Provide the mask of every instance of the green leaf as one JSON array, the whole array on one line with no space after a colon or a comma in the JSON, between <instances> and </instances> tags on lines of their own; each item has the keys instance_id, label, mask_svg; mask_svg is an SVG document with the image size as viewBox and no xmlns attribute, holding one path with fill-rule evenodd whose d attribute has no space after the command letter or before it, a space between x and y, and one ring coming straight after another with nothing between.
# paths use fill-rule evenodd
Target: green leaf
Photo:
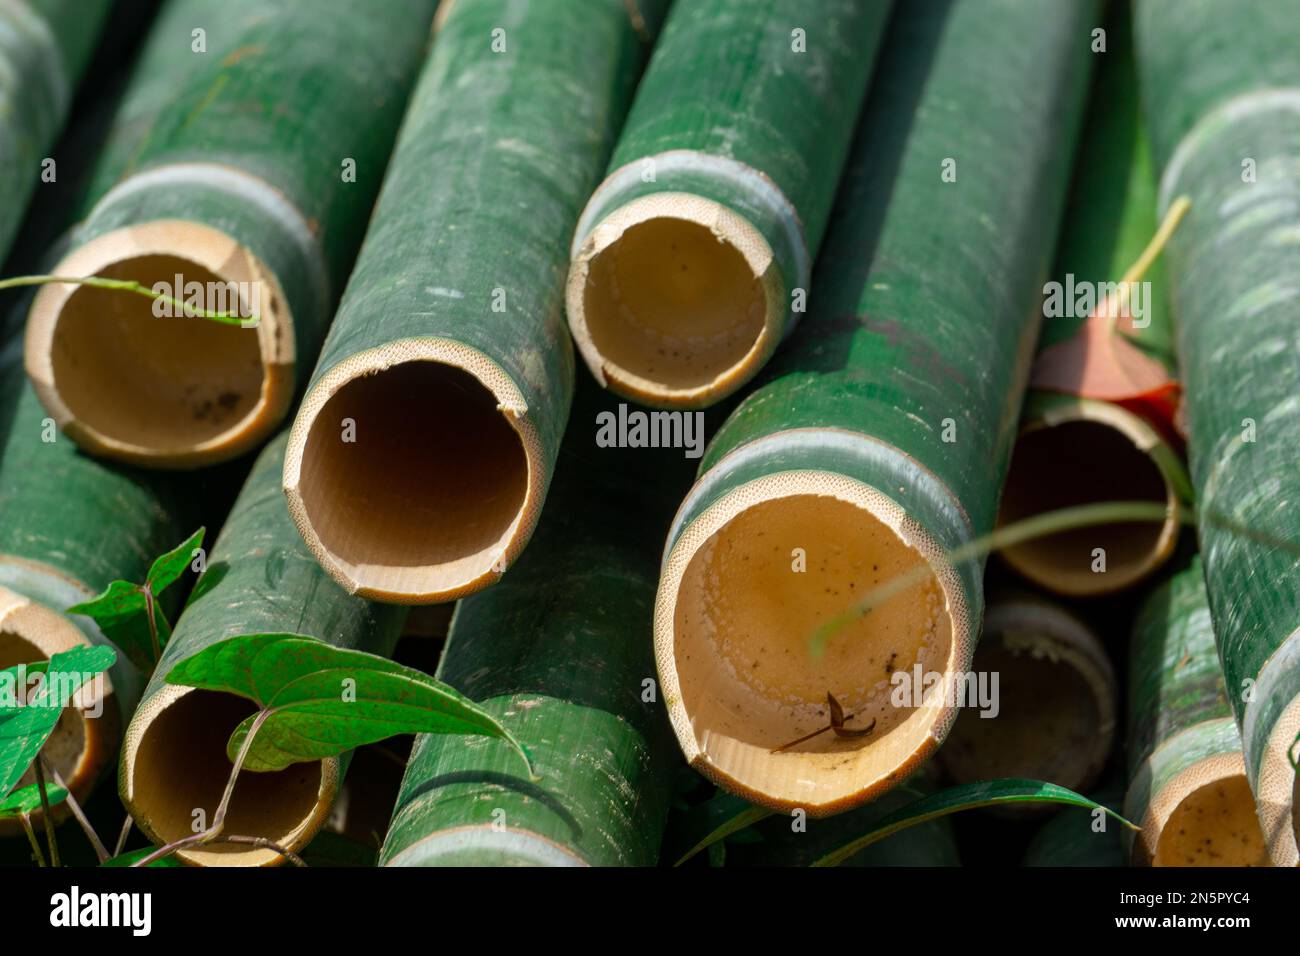
<instances>
[{"instance_id":1,"label":"green leaf","mask_svg":"<svg viewBox=\"0 0 1300 956\"><path fill-rule=\"evenodd\" d=\"M64 707L85 681L108 669L116 660L114 649L104 646L82 646L53 656L49 662L45 677L38 692L33 699L20 706L6 690L0 700L0 796L7 795L17 784L52 732ZM16 686L18 678L18 665L0 673L11 675L6 681L10 690Z\"/></svg>"},{"instance_id":2,"label":"green leaf","mask_svg":"<svg viewBox=\"0 0 1300 956\"><path fill-rule=\"evenodd\" d=\"M679 815L665 841L664 857L675 858L674 866L680 866L697 854L712 847L732 835L749 827L772 814L770 809L755 806L739 797L720 790L712 798Z\"/></svg>"},{"instance_id":3,"label":"green leaf","mask_svg":"<svg viewBox=\"0 0 1300 956\"><path fill-rule=\"evenodd\" d=\"M41 809L40 789L38 784L32 784L16 790L0 802L0 819L17 817L21 814L30 814ZM51 806L56 805L66 798L67 792L64 788L47 783L46 789L47 799Z\"/></svg>"},{"instance_id":4,"label":"green leaf","mask_svg":"<svg viewBox=\"0 0 1300 956\"><path fill-rule=\"evenodd\" d=\"M146 596L138 586L121 580L112 582L104 592L92 600L68 608L67 613L89 616L95 621L104 635L118 647L136 667L149 674L157 664L154 652L154 644L149 625ZM165 647L172 630L156 598L154 604L155 622L158 632L158 648Z\"/></svg>"},{"instance_id":5,"label":"green leaf","mask_svg":"<svg viewBox=\"0 0 1300 956\"><path fill-rule=\"evenodd\" d=\"M324 759L402 733L477 734L506 740L528 764L528 756L517 740L491 716L454 689L422 673L379 656L332 646L298 634L250 634L219 641L172 668L166 682L236 694L250 699L269 714L258 731L243 766L252 771L278 771L294 763ZM227 748L233 762L256 715L251 715L234 730Z\"/></svg>"},{"instance_id":6,"label":"green leaf","mask_svg":"<svg viewBox=\"0 0 1300 956\"><path fill-rule=\"evenodd\" d=\"M201 527L183 543L156 559L151 566L146 578L146 583L156 597L160 596L169 586L182 576L189 567L194 558L194 552L202 547L205 531L205 527Z\"/></svg>"},{"instance_id":7,"label":"green leaf","mask_svg":"<svg viewBox=\"0 0 1300 956\"><path fill-rule=\"evenodd\" d=\"M1006 778L956 786L918 799L881 819L869 830L815 861L810 865L821 867L836 866L866 847L906 828L963 810L1012 803L1056 803L1102 810L1123 825L1136 830L1136 826L1110 809L1066 788L1046 782L1011 778Z\"/></svg>"},{"instance_id":8,"label":"green leaf","mask_svg":"<svg viewBox=\"0 0 1300 956\"><path fill-rule=\"evenodd\" d=\"M171 637L171 628L162 609L159 599L163 592L183 574L192 560L194 551L202 545L206 528L201 527L185 541L152 563L143 586L120 580L112 581L101 594L90 600L68 608L66 613L84 615L92 618L107 637L122 650L134 665L147 673L152 671L158 662L154 642L149 623L149 594L153 596L154 625L157 631L157 648L160 653Z\"/></svg>"},{"instance_id":9,"label":"green leaf","mask_svg":"<svg viewBox=\"0 0 1300 956\"><path fill-rule=\"evenodd\" d=\"M84 615L93 618L102 630L146 612L146 603L144 595L139 586L120 580L115 580L99 595L89 601L80 603L67 609L67 613Z\"/></svg>"},{"instance_id":10,"label":"green leaf","mask_svg":"<svg viewBox=\"0 0 1300 956\"><path fill-rule=\"evenodd\" d=\"M142 849L128 852L106 860L99 866L106 867L130 867L140 860L157 850L156 846L150 846ZM150 867L181 867L185 865L172 856L168 856L155 861L146 866Z\"/></svg>"}]
</instances>

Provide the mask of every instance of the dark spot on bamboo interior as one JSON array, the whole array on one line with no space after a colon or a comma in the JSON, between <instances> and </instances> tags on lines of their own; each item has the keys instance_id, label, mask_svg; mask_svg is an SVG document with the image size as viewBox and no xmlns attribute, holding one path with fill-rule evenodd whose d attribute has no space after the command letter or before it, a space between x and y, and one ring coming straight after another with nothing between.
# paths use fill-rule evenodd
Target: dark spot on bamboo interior
<instances>
[{"instance_id":1,"label":"dark spot on bamboo interior","mask_svg":"<svg viewBox=\"0 0 1300 956\"><path fill-rule=\"evenodd\" d=\"M919 528L900 529L900 514L880 495L839 477L778 477L784 491L766 498L761 489L742 489L727 498L714 520L698 522L674 549L662 579L655 632L662 663L670 659L681 693L681 720L689 723L688 757L702 756L701 771L773 806L800 806L815 814L847 806L890 785L899 763L928 750L953 716L946 706L896 706L885 662L910 675L918 664L925 673L948 672L966 635L955 636L953 605L961 602L952 574ZM935 573L840 630L819 655L809 640L817 627L873 588L873 582L912 571L918 562L929 562ZM857 737L830 733L826 686L866 734ZM818 565L807 573L792 573L791 549L816 541Z\"/></svg>"},{"instance_id":2,"label":"dark spot on bamboo interior","mask_svg":"<svg viewBox=\"0 0 1300 956\"><path fill-rule=\"evenodd\" d=\"M257 323L246 328L190 315L156 316L150 299L114 290L56 284L43 287L32 304L25 357L37 393L58 424L80 445L97 454L154 467L193 467L236 456L254 446L286 414L293 389L292 346L285 353L280 326L290 320L271 291L276 285L252 254L215 230L192 223L152 224L109 233L79 249L58 267L71 273L133 280L148 288L164 282L174 297L184 302L186 294L175 282L200 283L206 291L219 283L230 289L228 313L256 315ZM235 290L256 283L261 286L260 303L241 302Z\"/></svg>"}]
</instances>

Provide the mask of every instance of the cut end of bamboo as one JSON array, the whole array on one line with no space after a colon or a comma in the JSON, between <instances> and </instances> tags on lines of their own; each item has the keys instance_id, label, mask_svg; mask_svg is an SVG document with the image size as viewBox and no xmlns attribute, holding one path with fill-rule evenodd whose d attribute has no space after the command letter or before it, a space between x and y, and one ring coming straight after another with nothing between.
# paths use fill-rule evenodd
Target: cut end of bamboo
<instances>
[{"instance_id":1,"label":"cut end of bamboo","mask_svg":"<svg viewBox=\"0 0 1300 956\"><path fill-rule=\"evenodd\" d=\"M1292 758L1300 759L1300 695L1296 695L1287 702L1267 739L1265 750L1261 757L1255 792L1259 823L1271 862L1274 866L1294 867L1300 865L1300 776L1292 762ZM1279 660L1286 659L1300 641L1300 631L1296 631L1275 653ZM1251 723L1248 709L1247 726Z\"/></svg>"},{"instance_id":2,"label":"cut end of bamboo","mask_svg":"<svg viewBox=\"0 0 1300 956\"><path fill-rule=\"evenodd\" d=\"M79 801L87 798L104 769L114 759L121 737L121 718L111 681L106 673L101 679L88 683L73 699L79 706L65 707L53 732L41 751L41 758L56 772ZM91 645L88 639L67 617L0 586L0 669L49 660L52 655ZM22 833L16 819L0 820L0 837ZM55 821L60 822L70 814L67 804L52 809ZM30 768L20 782L19 787L36 781ZM42 820L42 810L31 813L33 821Z\"/></svg>"},{"instance_id":3,"label":"cut end of bamboo","mask_svg":"<svg viewBox=\"0 0 1300 956\"><path fill-rule=\"evenodd\" d=\"M717 784L760 805L822 816L849 809L891 789L931 756L954 720L955 710L946 694L925 695L926 677L949 679L969 664L974 639L960 579L930 535L885 495L858 481L827 471L784 472L746 483L721 498L686 528L666 558L656 604L655 639L657 664L674 730L688 761ZM923 576L861 616L847 621L815 652L812 635L874 589L921 568ZM829 726L828 692L841 704L847 730L871 729L869 734L849 738L828 730L790 747L792 741Z\"/></svg>"},{"instance_id":4,"label":"cut end of bamboo","mask_svg":"<svg viewBox=\"0 0 1300 956\"><path fill-rule=\"evenodd\" d=\"M789 308L784 284L767 241L752 223L717 202L686 193L658 193L629 202L605 218L588 236L571 264L566 293L568 320L580 352L596 379L611 390L642 403L660 407L703 407L721 400L749 381L769 358L784 333Z\"/></svg>"},{"instance_id":5,"label":"cut end of bamboo","mask_svg":"<svg viewBox=\"0 0 1300 956\"><path fill-rule=\"evenodd\" d=\"M1175 484L1156 456L1166 447L1154 429L1132 413L1107 403L1083 399L1055 403L1045 415L1025 420L1013 454L1001 501L998 525L1006 525L1059 509L1117 501L1150 501L1166 505L1164 522L1123 522L1076 529L1043 536L1003 549L1002 558L1027 579L1062 596L1085 597L1118 592L1149 576L1172 556L1179 534L1182 505Z\"/></svg>"},{"instance_id":6,"label":"cut end of bamboo","mask_svg":"<svg viewBox=\"0 0 1300 956\"><path fill-rule=\"evenodd\" d=\"M123 748L120 784L122 799L139 828L159 846L194 834L211 825L233 767L226 748L233 729L256 710L249 700L230 694L169 685L147 699L131 722ZM279 772L241 772L234 790L222 830L223 834L264 838L292 852L300 851L323 828L339 787L339 764L337 759L295 764ZM203 866L269 866L285 862L275 850L241 844L215 843L178 852L176 858L186 863Z\"/></svg>"},{"instance_id":7,"label":"cut end of bamboo","mask_svg":"<svg viewBox=\"0 0 1300 956\"><path fill-rule=\"evenodd\" d=\"M1143 820L1133 850L1134 864L1179 867L1269 866L1268 850L1256 813L1256 806L1247 777L1241 751L1217 753L1193 763L1170 780L1154 797Z\"/></svg>"},{"instance_id":8,"label":"cut end of bamboo","mask_svg":"<svg viewBox=\"0 0 1300 956\"><path fill-rule=\"evenodd\" d=\"M121 228L93 239L64 258L55 269L56 275L133 281L209 311L249 315L247 328L197 316L130 291L61 283L43 285L32 303L25 340L25 365L39 398L57 425L79 445L93 454L147 467L195 468L230 459L256 446L274 431L289 411L295 385L294 328L279 282L251 251L224 233L199 223L167 220Z\"/></svg>"},{"instance_id":9,"label":"cut end of bamboo","mask_svg":"<svg viewBox=\"0 0 1300 956\"><path fill-rule=\"evenodd\" d=\"M402 604L428 604L457 599L492 585L519 556L536 526L547 479L540 440L520 390L501 368L473 348L445 340L406 340L353 356L333 369L310 391L295 422L286 451L284 487L294 521L320 564L348 591L370 599Z\"/></svg>"},{"instance_id":10,"label":"cut end of bamboo","mask_svg":"<svg viewBox=\"0 0 1300 956\"><path fill-rule=\"evenodd\" d=\"M960 784L1005 777L1045 780L1075 790L1086 790L1096 781L1106 763L1115 736L1117 719L1116 677L1098 636L1063 608L1030 596L1009 596L989 604L972 670L992 684L992 674L997 676L996 691L987 702L978 696L978 686L963 695L965 705L937 757L948 774Z\"/></svg>"}]
</instances>

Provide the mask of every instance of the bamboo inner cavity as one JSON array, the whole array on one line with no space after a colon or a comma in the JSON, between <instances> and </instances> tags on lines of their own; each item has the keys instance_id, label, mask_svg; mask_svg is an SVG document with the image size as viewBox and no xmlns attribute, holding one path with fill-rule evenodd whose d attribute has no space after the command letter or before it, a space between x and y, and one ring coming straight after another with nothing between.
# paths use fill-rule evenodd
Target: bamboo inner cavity
<instances>
[{"instance_id":1,"label":"bamboo inner cavity","mask_svg":"<svg viewBox=\"0 0 1300 956\"><path fill-rule=\"evenodd\" d=\"M330 397L313 420L303 450L300 491L305 512L322 545L358 585L369 590L436 593L452 590L490 571L514 535L528 496L529 464L526 448L492 393L470 372L438 361L410 361L348 381Z\"/></svg>"},{"instance_id":2,"label":"bamboo inner cavity","mask_svg":"<svg viewBox=\"0 0 1300 956\"><path fill-rule=\"evenodd\" d=\"M1268 852L1256 812L1256 805L1245 774L1237 773L1209 781L1193 790L1179 802L1161 829L1154 861L1155 866L1269 866Z\"/></svg>"},{"instance_id":3,"label":"bamboo inner cavity","mask_svg":"<svg viewBox=\"0 0 1300 956\"><path fill-rule=\"evenodd\" d=\"M998 674L997 713L986 717L976 708L964 707L938 754L945 768L959 783L1006 777L1040 779L1071 788L1087 787L1100 763L1096 758L1098 736L1109 742L1115 716L1103 713L1096 691L1073 662L1051 652L1047 639L1040 644L1004 639L1002 635L985 633L977 649L972 669L978 674Z\"/></svg>"},{"instance_id":4,"label":"bamboo inner cavity","mask_svg":"<svg viewBox=\"0 0 1300 956\"><path fill-rule=\"evenodd\" d=\"M1174 495L1156 463L1125 434L1108 424L1090 420L1074 420L1024 431L1016 445L1003 494L999 523L1005 525L1059 509L1118 501L1150 501L1173 506ZM1131 584L1152 569L1172 546L1170 523L1146 522L1114 523L1048 534L1004 549L1006 560L1031 579L1063 594L1082 595L1113 591ZM1104 572L1093 570L1100 558L1095 549L1104 550Z\"/></svg>"},{"instance_id":5,"label":"bamboo inner cavity","mask_svg":"<svg viewBox=\"0 0 1300 956\"><path fill-rule=\"evenodd\" d=\"M914 570L926 558L867 508L831 495L798 494L756 502L735 515L697 549L681 577L674 614L674 657L684 705L698 743L713 766L745 787L780 802L809 797L818 804L859 798L866 786L888 776L922 748L943 709L919 706L926 685L914 682L917 667L925 677L946 675L953 652L952 623L939 580L932 574L837 630L817 656L810 641L818 628L891 579ZM771 751L829 724L828 692L841 704L850 730L872 727L866 736L844 737L829 731L776 754Z\"/></svg>"},{"instance_id":6,"label":"bamboo inner cavity","mask_svg":"<svg viewBox=\"0 0 1300 956\"><path fill-rule=\"evenodd\" d=\"M161 710L147 726L136 752L133 773L135 784L134 814L150 828L156 842L165 843L189 836L210 825L233 768L226 749L232 730L256 709L251 702L232 694L196 690L187 692ZM316 813L322 779L320 762L297 763L279 772L241 772L225 820L225 834L262 837L286 846ZM198 862L234 863L273 856L272 851L233 844L212 844L200 850L185 851L186 856Z\"/></svg>"},{"instance_id":7,"label":"bamboo inner cavity","mask_svg":"<svg viewBox=\"0 0 1300 956\"><path fill-rule=\"evenodd\" d=\"M664 216L649 219L631 226L591 261L583 294L583 312L591 339L612 377L623 371L672 391L706 387L745 361L765 329L766 292L739 249L706 225L692 220Z\"/></svg>"},{"instance_id":8,"label":"bamboo inner cavity","mask_svg":"<svg viewBox=\"0 0 1300 956\"><path fill-rule=\"evenodd\" d=\"M239 327L188 315L156 316L153 301L133 293L82 286L70 295L59 312L51 353L55 389L75 420L111 440L156 450L186 449L217 439L251 415L261 402L265 373L256 329ZM105 278L134 280L149 288L163 282L171 290L179 274L186 283L224 283L223 278L182 257L166 255L147 255L117 260L96 273ZM183 288L168 293L185 302ZM227 312L240 308L233 296Z\"/></svg>"}]
</instances>

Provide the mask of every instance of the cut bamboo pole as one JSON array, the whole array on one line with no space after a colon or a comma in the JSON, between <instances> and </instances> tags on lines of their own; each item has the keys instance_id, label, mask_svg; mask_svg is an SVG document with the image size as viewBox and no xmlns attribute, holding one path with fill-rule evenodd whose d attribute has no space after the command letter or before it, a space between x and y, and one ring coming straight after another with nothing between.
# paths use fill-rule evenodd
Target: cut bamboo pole
<instances>
[{"instance_id":1,"label":"cut bamboo pole","mask_svg":"<svg viewBox=\"0 0 1300 956\"><path fill-rule=\"evenodd\" d=\"M588 202L574 235L566 298L569 323L581 354L598 381L616 393L659 407L702 407L731 394L758 373L804 309L811 265L820 244L891 3L885 0L689 0L675 4L611 161L607 177Z\"/></svg>"},{"instance_id":2,"label":"cut bamboo pole","mask_svg":"<svg viewBox=\"0 0 1300 956\"><path fill-rule=\"evenodd\" d=\"M689 464L679 457L677 467L631 452L602 449L593 455L587 428L575 426L562 456L552 503L531 547L507 579L487 593L467 598L458 607L437 676L480 703L525 745L540 779L530 782L512 754L485 740L454 741L434 735L417 736L380 862L390 866L541 865L648 866L656 863L677 761L654 674L647 632L654 600L657 546L677 495L689 484ZM599 402L603 393L587 379L581 406Z\"/></svg>"},{"instance_id":3,"label":"cut bamboo pole","mask_svg":"<svg viewBox=\"0 0 1300 956\"><path fill-rule=\"evenodd\" d=\"M1039 391L1027 402L999 508L999 524L1010 524L1059 509L1118 500L1141 500L1163 504L1166 512L1163 522L1112 523L1045 535L1002 550L1005 561L1031 581L1058 594L1082 598L1111 593L1130 586L1154 572L1174 554L1191 485L1179 455L1151 423L1116 403Z\"/></svg>"},{"instance_id":4,"label":"cut bamboo pole","mask_svg":"<svg viewBox=\"0 0 1300 956\"><path fill-rule=\"evenodd\" d=\"M160 845L193 834L197 810L209 824L231 773L226 744L236 725L254 711L254 704L237 695L166 684L165 675L177 664L222 639L249 633L297 633L340 647L353 647L382 655L390 653L401 630L405 609L374 604L347 594L325 575L303 544L287 512L278 484L287 434L280 435L261 453L207 561L207 565L128 727L122 750L119 784L123 802L142 831ZM323 826L337 792L345 763L342 757L295 765L274 773L241 773L227 813L225 833L267 838L291 851L302 849ZM244 845L216 844L179 851L178 858L199 865L267 866L283 861L274 850Z\"/></svg>"},{"instance_id":5,"label":"cut bamboo pole","mask_svg":"<svg viewBox=\"0 0 1300 956\"><path fill-rule=\"evenodd\" d=\"M1006 524L1061 508L1111 500L1151 500L1167 505L1165 523L1108 524L1045 536L1002 551L1003 559L1032 582L1061 595L1087 597L1123 590L1148 576L1171 557L1179 536L1184 501L1190 500L1189 479L1171 442L1178 392L1173 377L1173 332L1162 260L1157 259L1141 278L1145 283L1123 308L1106 291L1129 273L1157 234L1155 180L1146 133L1140 117L1128 3L1114 4L1107 25L1108 48L1096 73L1054 270L1058 289L1044 297L1045 320L1031 379L1031 399L1026 407L1001 502L999 523Z\"/></svg>"},{"instance_id":6,"label":"cut bamboo pole","mask_svg":"<svg viewBox=\"0 0 1300 956\"><path fill-rule=\"evenodd\" d=\"M1137 9L1136 32L1146 113L1162 178L1159 192L1162 210L1186 194L1192 208L1170 247L1169 262L1190 431L1189 448L1202 554L1219 655L1243 741L1245 765L1272 860L1279 865L1297 864L1296 772L1289 758L1300 735L1300 529L1295 510L1300 488L1293 452L1300 442L1300 364L1294 360L1295 290L1300 283L1300 263L1294 240L1300 222L1300 21L1291 5L1249 0L1226 7L1207 0L1142 0Z\"/></svg>"},{"instance_id":7,"label":"cut bamboo pole","mask_svg":"<svg viewBox=\"0 0 1300 956\"><path fill-rule=\"evenodd\" d=\"M1117 719L1117 692L1114 672L1102 642L1088 626L1060 605L1028 593L1003 594L989 602L972 671L986 680L987 695L964 694L962 710L937 757L947 773L959 783L1009 777L1043 780L1080 792L1092 786L1106 765L1115 738Z\"/></svg>"},{"instance_id":8,"label":"cut bamboo pole","mask_svg":"<svg viewBox=\"0 0 1300 956\"><path fill-rule=\"evenodd\" d=\"M123 710L131 706L121 696L111 678L92 682L76 698L76 705L65 708L39 756L61 777L77 800L84 800L116 754L124 721ZM9 588L0 586L0 668L49 660L53 655L91 644L91 638L58 610L48 608ZM13 836L21 832L19 819L0 820L0 836ZM65 802L51 811L56 824L67 818L70 809ZM23 787L36 781L30 768L17 785ZM44 812L38 808L30 815L34 824L40 827Z\"/></svg>"},{"instance_id":9,"label":"cut bamboo pole","mask_svg":"<svg viewBox=\"0 0 1300 956\"><path fill-rule=\"evenodd\" d=\"M364 247L292 431L283 482L296 523L321 564L349 590L379 600L419 605L454 599L489 586L518 558L533 531L544 500L572 396L573 357L562 315L564 250L580 208L602 170L665 3L615 0L484 0L456 3L446 15L411 105Z\"/></svg>"},{"instance_id":10,"label":"cut bamboo pole","mask_svg":"<svg viewBox=\"0 0 1300 956\"><path fill-rule=\"evenodd\" d=\"M90 452L146 466L192 468L237 456L262 442L279 425L325 334L331 311L356 250L421 57L437 0L395 0L360 18L350 0L319 0L310 4L279 0L173 0L123 105L124 137L105 154L105 172L95 178L104 187L54 273L72 276L96 275L167 288L173 297L248 319L238 327L184 315L159 319L154 303L141 296L63 283L46 285L34 300L28 324L25 365L48 412L68 435Z\"/></svg>"},{"instance_id":11,"label":"cut bamboo pole","mask_svg":"<svg viewBox=\"0 0 1300 956\"><path fill-rule=\"evenodd\" d=\"M1129 706L1130 781L1124 815L1142 827L1132 842L1131 857L1136 865L1177 866L1240 866L1268 864L1268 853L1256 813L1243 757L1241 741L1229 702L1216 647L1200 558L1164 584L1146 601L1135 623L1131 648Z\"/></svg>"},{"instance_id":12,"label":"cut bamboo pole","mask_svg":"<svg viewBox=\"0 0 1300 956\"><path fill-rule=\"evenodd\" d=\"M952 5L903 4L895 16L831 234L827 239L807 329L777 358L778 376L743 402L715 437L669 535L656 608L656 660L678 741L690 763L721 786L759 804L823 815L853 807L891 788L932 755L956 716L956 708L916 687L909 706L893 706L892 672L921 670L948 685L969 667L982 611L982 562L971 557L954 565L944 555L991 529L1037 324L1037 301L1066 185L1066 174L1087 78L1093 3L1024 4L960 0ZM811 636L875 588L921 563L933 573L840 629L817 656ZM871 733L851 739L828 733L774 753L795 738L826 727L828 691L855 717L846 726Z\"/></svg>"},{"instance_id":13,"label":"cut bamboo pole","mask_svg":"<svg viewBox=\"0 0 1300 956\"><path fill-rule=\"evenodd\" d=\"M65 618L65 609L94 597L116 578L142 582L154 557L179 543L197 522L191 503L204 495L197 485L184 496L165 478L117 468L84 456L48 419L18 363L20 341L12 338L0 352L0 658L5 666L39 660L78 644L112 644L89 617ZM104 682L102 708L94 697L82 709L68 708L44 751L77 799L84 800L106 767L115 759L122 729L138 699L143 679L121 651ZM16 821L0 822L0 833L17 832ZM66 808L59 808L55 818L66 816Z\"/></svg>"},{"instance_id":14,"label":"cut bamboo pole","mask_svg":"<svg viewBox=\"0 0 1300 956\"><path fill-rule=\"evenodd\" d=\"M5 257L19 229L27 201L47 170L43 166L67 117L80 76L89 62L112 0L29 0L0 4L0 74L6 78L0 88L0 182L5 183L5 197L0 209L0 262Z\"/></svg>"}]
</instances>

